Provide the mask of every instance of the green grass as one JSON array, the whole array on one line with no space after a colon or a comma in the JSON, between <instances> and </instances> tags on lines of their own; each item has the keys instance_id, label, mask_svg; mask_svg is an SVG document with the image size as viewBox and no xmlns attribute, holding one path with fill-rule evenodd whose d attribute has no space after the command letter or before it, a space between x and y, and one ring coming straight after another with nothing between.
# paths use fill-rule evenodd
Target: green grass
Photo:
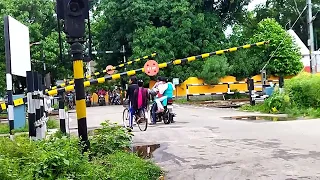
<instances>
[{"instance_id":1,"label":"green grass","mask_svg":"<svg viewBox=\"0 0 320 180\"><path fill-rule=\"evenodd\" d=\"M50 129L55 129L59 127L59 125L57 121L53 119L49 119L47 123L47 128ZM9 132L9 127L8 123L0 123L0 134L8 134ZM25 127L17 129L14 129L15 134L16 133L22 132L26 132L30 131L28 129L28 123L26 123Z\"/></svg>"},{"instance_id":2,"label":"green grass","mask_svg":"<svg viewBox=\"0 0 320 180\"><path fill-rule=\"evenodd\" d=\"M174 102L174 103L179 104L187 104L188 102L186 98L177 98L179 99L175 99Z\"/></svg>"},{"instance_id":3,"label":"green grass","mask_svg":"<svg viewBox=\"0 0 320 180\"><path fill-rule=\"evenodd\" d=\"M255 112L269 113L264 104L257 104L254 106L248 105L244 105L240 107L240 110L244 111Z\"/></svg>"},{"instance_id":4,"label":"green grass","mask_svg":"<svg viewBox=\"0 0 320 180\"><path fill-rule=\"evenodd\" d=\"M7 113L1 113L0 116L0 118L7 118L8 117Z\"/></svg>"},{"instance_id":5,"label":"green grass","mask_svg":"<svg viewBox=\"0 0 320 180\"><path fill-rule=\"evenodd\" d=\"M155 180L159 178L162 174L162 172L161 168L157 166L153 163L150 161L139 158L137 155L131 153L123 152L116 152L116 153L109 155L106 157L106 161L110 164L110 168L108 174L109 174L111 179L124 180L130 179L135 180L133 179L140 180Z\"/></svg>"},{"instance_id":6,"label":"green grass","mask_svg":"<svg viewBox=\"0 0 320 180\"><path fill-rule=\"evenodd\" d=\"M290 117L299 118L299 117L310 118L320 118L320 108L308 108L290 107L291 108L287 107L283 112L277 112L283 114L287 114L289 118ZM264 104L258 104L254 106L248 105L242 105L244 106L240 107L240 110L245 111L253 112L270 113L274 114L267 109Z\"/></svg>"},{"instance_id":7,"label":"green grass","mask_svg":"<svg viewBox=\"0 0 320 180\"><path fill-rule=\"evenodd\" d=\"M47 128L50 129L55 129L59 127L59 124L57 120L49 118L49 120L47 122Z\"/></svg>"},{"instance_id":8,"label":"green grass","mask_svg":"<svg viewBox=\"0 0 320 180\"><path fill-rule=\"evenodd\" d=\"M9 127L8 123L1 123L0 126L0 134L9 134ZM28 126L26 125L25 127L17 129L14 129L14 131L15 133L20 132L28 132Z\"/></svg>"}]
</instances>

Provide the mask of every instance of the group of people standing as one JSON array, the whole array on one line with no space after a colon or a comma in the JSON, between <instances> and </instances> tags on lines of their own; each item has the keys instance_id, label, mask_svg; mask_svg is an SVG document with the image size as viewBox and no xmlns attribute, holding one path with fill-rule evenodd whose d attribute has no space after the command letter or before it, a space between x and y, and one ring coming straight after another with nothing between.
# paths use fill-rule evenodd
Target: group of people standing
<instances>
[{"instance_id":1,"label":"group of people standing","mask_svg":"<svg viewBox=\"0 0 320 180\"><path fill-rule=\"evenodd\" d=\"M126 95L126 99L128 99L129 106L130 112L130 122L132 122L133 115L137 113L141 110L149 111L149 107L150 100L155 99L156 105L155 103L152 109L152 120L151 124L156 124L156 113L165 111L164 110L164 106L166 106L168 98L172 98L173 97L173 93L175 89L174 85L170 82L169 82L167 78L163 77L158 77L156 84L154 85L152 89L145 88L143 87L144 83L143 80L139 79L139 80L134 76L132 76L129 81L129 84L128 89ZM132 127L131 123L130 126Z\"/></svg>"}]
</instances>

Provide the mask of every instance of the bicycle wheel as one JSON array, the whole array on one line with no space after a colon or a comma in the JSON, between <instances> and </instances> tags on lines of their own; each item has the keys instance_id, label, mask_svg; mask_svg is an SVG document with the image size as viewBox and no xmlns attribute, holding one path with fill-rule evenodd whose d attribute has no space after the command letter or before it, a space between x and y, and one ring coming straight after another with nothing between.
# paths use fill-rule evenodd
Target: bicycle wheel
<instances>
[{"instance_id":1,"label":"bicycle wheel","mask_svg":"<svg viewBox=\"0 0 320 180\"><path fill-rule=\"evenodd\" d=\"M147 129L148 123L148 119L145 114L145 110L143 109L141 110L140 110L139 114L135 119L136 122L141 132L142 131L146 131ZM138 121L136 120L139 119Z\"/></svg>"},{"instance_id":2,"label":"bicycle wheel","mask_svg":"<svg viewBox=\"0 0 320 180\"><path fill-rule=\"evenodd\" d=\"M123 111L123 124L125 128L129 128L130 127L129 120L129 115L130 115L128 107L127 109L126 107Z\"/></svg>"}]
</instances>

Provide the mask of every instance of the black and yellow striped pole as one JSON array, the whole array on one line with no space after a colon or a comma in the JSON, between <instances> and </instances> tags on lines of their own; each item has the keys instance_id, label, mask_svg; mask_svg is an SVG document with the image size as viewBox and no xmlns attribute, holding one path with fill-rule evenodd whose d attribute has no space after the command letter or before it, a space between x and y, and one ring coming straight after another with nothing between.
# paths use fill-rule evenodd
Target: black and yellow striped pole
<instances>
[{"instance_id":1,"label":"black and yellow striped pole","mask_svg":"<svg viewBox=\"0 0 320 180\"><path fill-rule=\"evenodd\" d=\"M256 43L253 44L249 44L237 47L229 48L230 49L221 50L217 51L189 57L181 59L177 59L172 61L159 64L159 68L165 68L169 66L170 65L177 65L181 64L185 62L191 62L198 59L203 59L216 55L221 55L227 53L234 52L241 49L247 49L252 47L264 45L269 43L269 41L265 41ZM133 70L120 73L107 76L95 79L90 80L83 83L84 87L89 87L90 85L99 84L103 83L108 80L114 80L119 79L124 76L132 76L139 72L144 72L144 68L140 68L140 69ZM48 91L47 94L51 96L56 95L59 93L73 91L74 89L74 85L70 85L63 88L56 89Z\"/></svg>"},{"instance_id":2,"label":"black and yellow striped pole","mask_svg":"<svg viewBox=\"0 0 320 180\"><path fill-rule=\"evenodd\" d=\"M120 64L116 66L115 66L111 69L109 71L115 70L119 68L121 68L125 66L125 65L129 65L142 60L146 60L154 57L158 54L156 53L152 53L152 54L148 56L144 56L140 58L138 58L134 60L126 62L127 63ZM100 72L96 72L90 75L88 75L84 78L88 79L92 77L93 76L98 76L102 74L106 74L108 71L108 70L104 69L106 70L104 70ZM72 81L69 81L69 83L63 83L57 86L52 87L52 89L55 89L67 86L68 84L70 85L74 84L74 80L70 80Z\"/></svg>"},{"instance_id":3,"label":"black and yellow striped pole","mask_svg":"<svg viewBox=\"0 0 320 180\"><path fill-rule=\"evenodd\" d=\"M74 79L76 98L76 111L78 123L78 133L81 140L84 144L85 145L84 149L85 153L89 147L88 135L87 131L86 110L85 93L84 84L84 80L83 59L83 52L82 45L78 42L74 42L71 46L71 50L73 61Z\"/></svg>"}]
</instances>

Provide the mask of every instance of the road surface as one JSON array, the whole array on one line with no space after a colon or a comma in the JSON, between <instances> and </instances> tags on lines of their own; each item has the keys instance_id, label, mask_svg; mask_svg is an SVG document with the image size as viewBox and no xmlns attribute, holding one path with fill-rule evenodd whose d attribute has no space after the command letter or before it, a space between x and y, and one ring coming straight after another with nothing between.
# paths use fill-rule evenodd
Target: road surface
<instances>
[{"instance_id":1,"label":"road surface","mask_svg":"<svg viewBox=\"0 0 320 180\"><path fill-rule=\"evenodd\" d=\"M140 132L135 128L134 144L144 145L153 144L160 144L160 148L154 151L152 159L166 171L166 179L180 180L207 180L212 179L216 180L227 179L251 180L264 179L280 180L309 179L320 179L320 133L319 129L320 125L320 120L301 120L281 122L258 121L225 120L220 117L246 115L251 114L228 109L221 109L187 106L180 105L179 107L174 107L177 114L176 123L168 125L160 124L154 126L150 126L146 132ZM104 107L95 107L87 109L88 122L88 127L98 127L103 120L111 120L115 122L121 123L122 119L122 106L108 106ZM70 125L71 129L77 127L74 113L70 113L71 120Z\"/></svg>"}]
</instances>

